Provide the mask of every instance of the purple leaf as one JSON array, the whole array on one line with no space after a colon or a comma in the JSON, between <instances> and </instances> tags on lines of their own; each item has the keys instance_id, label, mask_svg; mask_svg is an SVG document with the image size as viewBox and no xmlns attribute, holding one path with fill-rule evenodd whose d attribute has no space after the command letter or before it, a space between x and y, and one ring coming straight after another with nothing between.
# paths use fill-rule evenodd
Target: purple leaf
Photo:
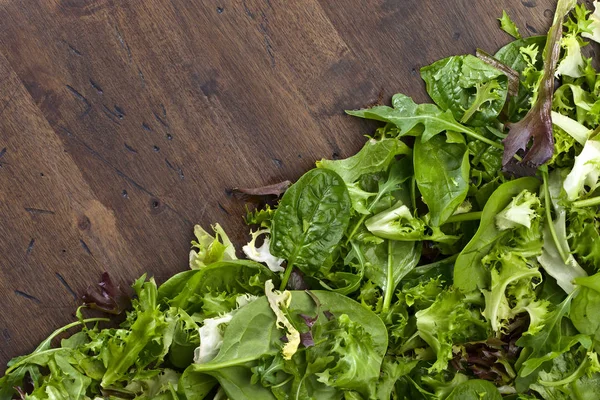
<instances>
[{"instance_id":1,"label":"purple leaf","mask_svg":"<svg viewBox=\"0 0 600 400\"><path fill-rule=\"evenodd\" d=\"M304 321L307 326L307 327L312 328L313 324L314 325L318 318L318 314L314 317L310 317L304 314L299 314L300 316Z\"/></svg>"},{"instance_id":2,"label":"purple leaf","mask_svg":"<svg viewBox=\"0 0 600 400\"><path fill-rule=\"evenodd\" d=\"M335 318L334 313L333 315L330 311L326 310L324 311L323 312L323 313L328 320L330 321L334 319Z\"/></svg>"},{"instance_id":3,"label":"purple leaf","mask_svg":"<svg viewBox=\"0 0 600 400\"><path fill-rule=\"evenodd\" d=\"M560 0L558 4L554 22L548 34L545 50L544 71L540 83L538 96L535 103L524 118L520 121L509 125L509 134L503 141L505 146L503 158L503 165L505 170L519 176L524 175L530 175L551 158L554 151L553 129L551 115L552 101L556 68L560 55L563 20L573 6L573 0ZM513 158L521 154L525 155L521 161L517 161ZM528 146L532 140L534 142L529 149Z\"/></svg>"},{"instance_id":4,"label":"purple leaf","mask_svg":"<svg viewBox=\"0 0 600 400\"><path fill-rule=\"evenodd\" d=\"M304 275L298 268L294 267L291 274L287 284L287 288L291 290L306 290L310 289L309 285L304 281Z\"/></svg>"},{"instance_id":5,"label":"purple leaf","mask_svg":"<svg viewBox=\"0 0 600 400\"><path fill-rule=\"evenodd\" d=\"M309 330L308 332L302 333L300 335L302 345L307 348L315 345L313 337L311 332Z\"/></svg>"},{"instance_id":6,"label":"purple leaf","mask_svg":"<svg viewBox=\"0 0 600 400\"><path fill-rule=\"evenodd\" d=\"M95 309L108 313L117 315L127 308L129 301L129 296L123 291L121 289L119 285L115 286L107 271L102 274L101 280L96 287L89 286L82 297L83 302L89 307Z\"/></svg>"}]
</instances>

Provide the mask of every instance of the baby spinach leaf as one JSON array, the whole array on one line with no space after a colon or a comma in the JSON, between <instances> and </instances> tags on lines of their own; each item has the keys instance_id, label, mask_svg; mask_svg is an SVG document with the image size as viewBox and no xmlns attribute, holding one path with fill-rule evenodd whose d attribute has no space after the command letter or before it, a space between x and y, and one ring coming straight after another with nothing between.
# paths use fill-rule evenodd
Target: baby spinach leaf
<instances>
[{"instance_id":1,"label":"baby spinach leaf","mask_svg":"<svg viewBox=\"0 0 600 400\"><path fill-rule=\"evenodd\" d=\"M516 71L522 73L528 65L528 63L519 49L531 46L538 46L539 49L543 48L546 42L546 36L532 36L527 38L514 41L501 48L495 55L494 57Z\"/></svg>"},{"instance_id":2,"label":"baby spinach leaf","mask_svg":"<svg viewBox=\"0 0 600 400\"><path fill-rule=\"evenodd\" d=\"M209 375L193 371L193 367L187 367L180 378L178 390L184 394L186 400L203 400L212 390L217 384L217 380L213 377Z\"/></svg>"},{"instance_id":3,"label":"baby spinach leaf","mask_svg":"<svg viewBox=\"0 0 600 400\"><path fill-rule=\"evenodd\" d=\"M473 379L462 383L454 389L446 399L447 400L478 400L482 399L491 400L501 400L502 396L496 387L492 382L477 379Z\"/></svg>"},{"instance_id":4,"label":"baby spinach leaf","mask_svg":"<svg viewBox=\"0 0 600 400\"><path fill-rule=\"evenodd\" d=\"M469 153L465 144L453 143L447 143L445 137L437 136L424 143L420 140L416 140L414 154L414 164L415 178L422 197L430 212L430 221L433 226L439 226L445 222L465 199L469 189L469 178L470 174Z\"/></svg>"},{"instance_id":5,"label":"baby spinach leaf","mask_svg":"<svg viewBox=\"0 0 600 400\"><path fill-rule=\"evenodd\" d=\"M580 286L580 293L573 299L571 311L569 317L579 332L592 336L595 340L600 341L600 315L598 312L600 305L600 274L596 274L588 277L582 277L575 279L575 284Z\"/></svg>"},{"instance_id":6,"label":"baby spinach leaf","mask_svg":"<svg viewBox=\"0 0 600 400\"><path fill-rule=\"evenodd\" d=\"M385 138L381 140L370 139L360 151L354 156L341 160L328 160L324 159L316 163L317 167L327 169L335 172L348 184L354 183L363 175L369 173L375 173L387 170L389 165L394 159L396 155L403 154L411 154L410 148L398 139L391 139Z\"/></svg>"},{"instance_id":7,"label":"baby spinach leaf","mask_svg":"<svg viewBox=\"0 0 600 400\"><path fill-rule=\"evenodd\" d=\"M448 57L421 69L421 75L426 84L428 94L442 110L450 110L456 120L461 120L475 126L482 126L497 118L503 107L506 100L508 87L508 78L499 70L491 66L480 59L471 55ZM489 101L482 102L481 97L481 91L486 84L489 90L489 84L494 84L494 92L496 96L492 98L488 96ZM465 111L470 109L477 100L480 104L471 111L469 118L463 119Z\"/></svg>"},{"instance_id":8,"label":"baby spinach leaf","mask_svg":"<svg viewBox=\"0 0 600 400\"><path fill-rule=\"evenodd\" d=\"M479 289L489 288L490 282L489 272L484 269L481 260L488 253L492 246L504 233L497 229L495 219L497 214L509 205L515 196L525 190L536 192L541 182L534 178L523 178L505 183L496 189L484 207L479 229L473 237L461 252L455 264L454 275L454 285L464 292L470 292Z\"/></svg>"},{"instance_id":9,"label":"baby spinach leaf","mask_svg":"<svg viewBox=\"0 0 600 400\"><path fill-rule=\"evenodd\" d=\"M287 260L288 264L287 269L291 272L293 266L297 267L307 274L313 274L319 271L323 263L340 241L349 223L351 207L351 203L347 188L341 177L336 173L327 169L313 169L300 178L284 195L273 218L271 233L271 253L276 256ZM282 285L286 284L286 277Z\"/></svg>"}]
</instances>

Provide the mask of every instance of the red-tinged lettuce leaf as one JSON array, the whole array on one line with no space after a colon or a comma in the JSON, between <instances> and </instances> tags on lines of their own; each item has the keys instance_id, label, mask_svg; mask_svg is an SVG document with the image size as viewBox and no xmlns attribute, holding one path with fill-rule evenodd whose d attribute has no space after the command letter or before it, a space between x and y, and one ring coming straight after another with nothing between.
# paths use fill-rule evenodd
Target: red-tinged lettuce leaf
<instances>
[{"instance_id":1,"label":"red-tinged lettuce leaf","mask_svg":"<svg viewBox=\"0 0 600 400\"><path fill-rule=\"evenodd\" d=\"M551 114L554 85L555 73L561 50L560 41L562 34L563 20L575 5L576 0L559 0L553 24L548 34L545 50L544 71L539 86L537 99L528 113L521 121L508 125L510 131L508 137L503 141L505 146L503 160L504 169L517 175L534 174L537 168L552 158L554 150L553 128ZM523 161L515 161L514 156L524 153ZM532 145L528 148L530 141L533 141Z\"/></svg>"},{"instance_id":2,"label":"red-tinged lettuce leaf","mask_svg":"<svg viewBox=\"0 0 600 400\"><path fill-rule=\"evenodd\" d=\"M107 271L102 274L101 280L97 285L97 287L89 286L82 297L83 302L90 308L99 310L108 313L118 315L129 306L130 300L128 295L121 289L120 285L115 285Z\"/></svg>"}]
</instances>

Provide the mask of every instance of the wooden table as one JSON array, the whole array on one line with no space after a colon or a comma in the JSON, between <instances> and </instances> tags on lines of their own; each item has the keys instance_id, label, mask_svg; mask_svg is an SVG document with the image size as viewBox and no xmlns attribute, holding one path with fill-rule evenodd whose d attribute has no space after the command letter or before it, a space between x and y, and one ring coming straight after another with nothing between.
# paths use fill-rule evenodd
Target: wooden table
<instances>
[{"instance_id":1,"label":"wooden table","mask_svg":"<svg viewBox=\"0 0 600 400\"><path fill-rule=\"evenodd\" d=\"M106 270L124 286L146 271L161 281L186 267L193 225L220 222L238 245L248 238L242 218L244 203L230 196L229 187L256 186L297 178L318 159L350 156L359 149L374 125L344 116L343 110L363 107L400 91L426 102L418 68L446 56L473 52L477 46L492 52L511 39L499 29L497 19L506 8L526 35L546 32L555 0L335 0L81 0L7 1L0 2L0 294L0 372L11 357L29 351L55 328L72 320L81 293Z\"/></svg>"}]
</instances>

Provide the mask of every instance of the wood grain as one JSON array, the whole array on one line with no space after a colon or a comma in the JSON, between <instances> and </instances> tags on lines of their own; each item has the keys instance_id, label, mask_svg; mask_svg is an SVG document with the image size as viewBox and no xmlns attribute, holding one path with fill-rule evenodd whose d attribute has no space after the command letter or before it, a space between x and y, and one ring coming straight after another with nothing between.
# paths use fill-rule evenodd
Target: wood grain
<instances>
[{"instance_id":1,"label":"wood grain","mask_svg":"<svg viewBox=\"0 0 600 400\"><path fill-rule=\"evenodd\" d=\"M479 2L431 0L304 0L293 2L278 0L127 0L55 0L1 1L0 60L0 287L4 299L0 311L0 364L31 349L54 328L71 320L81 292L107 269L122 285L147 272L161 280L187 267L187 255L193 224L220 222L238 244L248 238L241 217L244 204L229 195L228 188L260 186L298 177L320 158L345 157L357 151L373 125L344 116L343 109L362 107L402 91L424 102L426 98L417 69L447 55L472 53L477 46L492 52L511 39L499 30L496 19L506 8L526 34L545 33L555 1L543 0Z\"/></svg>"}]
</instances>

